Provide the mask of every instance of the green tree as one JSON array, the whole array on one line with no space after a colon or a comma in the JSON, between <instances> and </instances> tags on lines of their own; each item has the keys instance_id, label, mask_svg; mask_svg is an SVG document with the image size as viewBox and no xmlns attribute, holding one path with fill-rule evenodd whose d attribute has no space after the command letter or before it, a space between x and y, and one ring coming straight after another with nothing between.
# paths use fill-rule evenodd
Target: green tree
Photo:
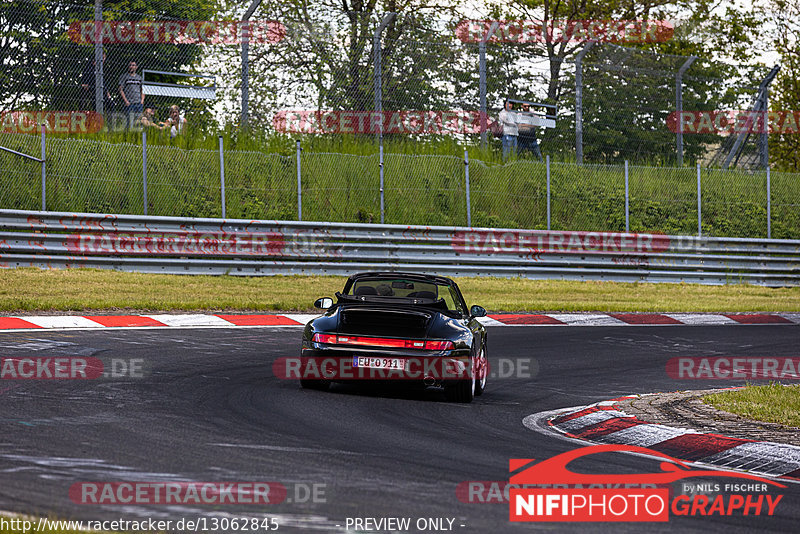
<instances>
[{"instance_id":1,"label":"green tree","mask_svg":"<svg viewBox=\"0 0 800 534\"><path fill-rule=\"evenodd\" d=\"M84 104L79 87L85 70L93 62L94 45L77 43L71 40L68 31L70 24L76 21L94 20L94 2L73 0L11 0L0 4L0 61L4 67L0 75L0 104L5 110L23 107L34 109L78 109ZM166 71L178 71L197 62L203 52L202 46L194 44L110 44L105 47L108 55L105 65L107 85L113 96L116 92L117 77L126 69L129 60L136 60L142 68ZM210 20L217 12L216 0L104 0L103 5L103 20L153 20L166 19L189 20Z\"/></svg>"},{"instance_id":2,"label":"green tree","mask_svg":"<svg viewBox=\"0 0 800 534\"><path fill-rule=\"evenodd\" d=\"M250 44L250 106L251 122L266 126L276 108L295 107L326 109L374 110L373 34L386 12L398 13L382 33L382 99L385 109L432 108L452 105L453 89L436 84L461 62L458 50L447 44L453 34L442 22L453 19L459 6L444 5L435 0L324 0L312 3L305 0L266 0L256 11L251 20L278 20L285 32L277 42ZM231 47L220 47L219 72L235 72L228 89L229 113L238 114L240 88L238 74L240 68L239 49ZM236 19L243 11L243 6L229 2L227 15Z\"/></svg>"},{"instance_id":3,"label":"green tree","mask_svg":"<svg viewBox=\"0 0 800 534\"><path fill-rule=\"evenodd\" d=\"M784 0L773 0L765 6L768 10L767 15L773 23L774 31L772 42L774 49L780 56L782 68L773 84L770 102L771 109L776 111L791 112L800 110L800 50L800 7L797 3ZM770 162L777 170L800 172L800 133L796 129L786 128L769 136Z\"/></svg>"},{"instance_id":4,"label":"green tree","mask_svg":"<svg viewBox=\"0 0 800 534\"><path fill-rule=\"evenodd\" d=\"M749 10L728 7L724 12L715 11L712 0L694 0L687 2L671 0L636 0L632 2L591 2L580 0L553 2L546 0L514 0L508 10L515 17L542 21L546 24L566 20L680 20L671 39L662 42L626 43L625 48L601 43L591 49L584 61L584 157L589 162L620 162L625 159L665 163L675 163L675 134L667 127L667 119L675 109L675 74L690 54L700 57L684 76L684 110L711 110L735 104L747 90L752 92L753 81L765 69L756 67L745 69L719 60L742 61L752 49L760 26L758 15ZM556 130L545 131L544 145L550 153L570 153L575 137L575 55L587 43L576 40L546 41L528 46L525 54L544 56L550 66L542 80L548 101L559 104L561 115ZM709 146L720 140L712 136L686 135L684 139L684 162L692 162L703 157Z\"/></svg>"}]
</instances>

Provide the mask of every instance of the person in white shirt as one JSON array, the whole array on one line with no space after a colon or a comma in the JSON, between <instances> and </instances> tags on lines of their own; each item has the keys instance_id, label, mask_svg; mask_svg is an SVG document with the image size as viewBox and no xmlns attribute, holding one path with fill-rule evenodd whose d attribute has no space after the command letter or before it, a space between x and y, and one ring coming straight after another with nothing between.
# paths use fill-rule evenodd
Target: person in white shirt
<instances>
[{"instance_id":1,"label":"person in white shirt","mask_svg":"<svg viewBox=\"0 0 800 534\"><path fill-rule=\"evenodd\" d=\"M171 138L175 138L178 134L182 133L187 121L185 118L180 116L180 110L176 104L170 107L169 117L163 124L170 129Z\"/></svg>"},{"instance_id":2,"label":"person in white shirt","mask_svg":"<svg viewBox=\"0 0 800 534\"><path fill-rule=\"evenodd\" d=\"M512 110L512 103L506 99L504 104L504 108L499 114L498 118L503 130L502 140L503 160L505 161L512 150L516 155L519 130L515 115Z\"/></svg>"}]
</instances>

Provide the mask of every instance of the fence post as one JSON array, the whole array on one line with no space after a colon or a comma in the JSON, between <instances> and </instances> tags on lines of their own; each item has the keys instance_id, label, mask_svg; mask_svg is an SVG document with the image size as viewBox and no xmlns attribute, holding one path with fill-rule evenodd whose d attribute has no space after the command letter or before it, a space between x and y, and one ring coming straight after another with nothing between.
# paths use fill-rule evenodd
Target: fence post
<instances>
[{"instance_id":1,"label":"fence post","mask_svg":"<svg viewBox=\"0 0 800 534\"><path fill-rule=\"evenodd\" d=\"M546 157L546 174L547 210L547 230L550 231L551 229L551 175L550 156L549 153Z\"/></svg>"},{"instance_id":2,"label":"fence post","mask_svg":"<svg viewBox=\"0 0 800 534\"><path fill-rule=\"evenodd\" d=\"M248 22L253 13L260 4L262 0L253 0L243 17L241 31L241 56L242 64L241 81L242 91L241 96L242 100L241 121L242 128L246 130L249 128L249 44L250 30Z\"/></svg>"},{"instance_id":3,"label":"fence post","mask_svg":"<svg viewBox=\"0 0 800 534\"><path fill-rule=\"evenodd\" d=\"M769 168L769 151L768 147L769 131L769 113L768 115L769 105L768 101L769 93L769 86L765 86L762 92L762 111L761 130L758 143L760 160L761 165L765 168Z\"/></svg>"},{"instance_id":4,"label":"fence post","mask_svg":"<svg viewBox=\"0 0 800 534\"><path fill-rule=\"evenodd\" d=\"M224 163L223 140L223 136L219 134L219 153L220 167L221 189L221 196L222 218L226 218L226 203L225 180L225 168Z\"/></svg>"},{"instance_id":5,"label":"fence post","mask_svg":"<svg viewBox=\"0 0 800 534\"><path fill-rule=\"evenodd\" d=\"M302 193L301 170L301 154L302 150L300 140L296 140L296 156L297 178L297 201L298 221L302 221Z\"/></svg>"},{"instance_id":6,"label":"fence post","mask_svg":"<svg viewBox=\"0 0 800 534\"><path fill-rule=\"evenodd\" d=\"M767 238L771 240L771 173L769 165L767 165L766 170L767 201Z\"/></svg>"},{"instance_id":7,"label":"fence post","mask_svg":"<svg viewBox=\"0 0 800 534\"><path fill-rule=\"evenodd\" d=\"M46 165L45 161L46 157L46 144L45 123L42 123L41 128L41 210L46 212Z\"/></svg>"},{"instance_id":8,"label":"fence post","mask_svg":"<svg viewBox=\"0 0 800 534\"><path fill-rule=\"evenodd\" d=\"M625 160L624 165L625 189L625 231L628 232L630 231L629 218L629 164L628 160Z\"/></svg>"},{"instance_id":9,"label":"fence post","mask_svg":"<svg viewBox=\"0 0 800 534\"><path fill-rule=\"evenodd\" d=\"M383 31L396 17L396 13L390 12L385 15L375 30L373 38L374 70L374 90L375 112L379 116L382 112L382 66L381 64L382 58L381 35ZM376 141L382 144L383 122L381 118L379 130L376 134Z\"/></svg>"},{"instance_id":10,"label":"fence post","mask_svg":"<svg viewBox=\"0 0 800 534\"><path fill-rule=\"evenodd\" d=\"M576 161L579 166L583 163L583 136L582 113L583 80L582 75L582 63L585 56L595 43L594 41L589 41L577 55L576 60L576 74L575 78L576 88L575 105L576 151Z\"/></svg>"},{"instance_id":11,"label":"fence post","mask_svg":"<svg viewBox=\"0 0 800 534\"><path fill-rule=\"evenodd\" d=\"M379 148L379 164L380 186L380 204L381 224L384 224L385 219L384 206L384 160L383 147L382 142Z\"/></svg>"},{"instance_id":12,"label":"fence post","mask_svg":"<svg viewBox=\"0 0 800 534\"><path fill-rule=\"evenodd\" d=\"M465 176L466 202L467 224L468 227L471 227L471 212L470 189L469 162L468 150L465 147L464 152Z\"/></svg>"},{"instance_id":13,"label":"fence post","mask_svg":"<svg viewBox=\"0 0 800 534\"><path fill-rule=\"evenodd\" d=\"M95 40L94 54L95 70L94 74L95 80L95 89L94 93L95 103L95 112L99 115L103 115L104 111L104 91L106 90L103 82L104 78L103 42L102 22L103 18L102 8L103 0L95 0L94 5L94 19L95 23L93 36Z\"/></svg>"},{"instance_id":14,"label":"fence post","mask_svg":"<svg viewBox=\"0 0 800 534\"><path fill-rule=\"evenodd\" d=\"M680 168L683 164L683 107L682 92L683 86L682 79L684 74L697 58L697 56L690 56L679 69L676 78L676 103L677 125L676 142L677 140L677 164Z\"/></svg>"},{"instance_id":15,"label":"fence post","mask_svg":"<svg viewBox=\"0 0 800 534\"><path fill-rule=\"evenodd\" d=\"M702 212L701 189L701 168L700 163L697 163L696 170L697 168L697 201L698 223L698 237L702 237Z\"/></svg>"},{"instance_id":16,"label":"fence post","mask_svg":"<svg viewBox=\"0 0 800 534\"><path fill-rule=\"evenodd\" d=\"M491 25L487 33L479 43L479 92L481 148L486 149L488 122L487 124L486 81L486 44L496 30L499 26L499 22L495 21Z\"/></svg>"},{"instance_id":17,"label":"fence post","mask_svg":"<svg viewBox=\"0 0 800 534\"><path fill-rule=\"evenodd\" d=\"M142 132L143 168L143 211L144 215L148 215L147 173L147 144L146 133L147 129L143 128Z\"/></svg>"}]
</instances>

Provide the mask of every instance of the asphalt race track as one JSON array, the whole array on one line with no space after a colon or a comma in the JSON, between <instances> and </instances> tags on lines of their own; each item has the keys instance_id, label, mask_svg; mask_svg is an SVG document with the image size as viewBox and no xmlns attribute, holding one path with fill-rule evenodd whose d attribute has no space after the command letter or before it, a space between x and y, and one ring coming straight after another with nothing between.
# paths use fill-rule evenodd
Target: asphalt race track
<instances>
[{"instance_id":1,"label":"asphalt race track","mask_svg":"<svg viewBox=\"0 0 800 534\"><path fill-rule=\"evenodd\" d=\"M279 519L281 531L344 531L346 517L455 518L453 532L523 532L532 530L694 532L796 531L800 520L800 484L788 484L774 517L671 517L669 523L581 524L511 524L507 504L460 503L455 488L463 481L507 481L509 458L546 459L576 447L572 443L524 428L522 418L537 412L592 403L628 394L741 385L741 381L677 381L666 376L665 361L676 356L798 356L799 326L756 326L586 327L489 327L489 357L517 361L532 358L536 377L491 378L485 394L470 405L447 404L440 390L336 386L329 392L305 391L295 382L274 378L271 365L276 358L298 354L300 328L192 329L0 333L1 356L76 356L143 360L143 376L89 380L0 380L2 432L0 436L0 509L78 519L195 518L209 516L271 516ZM175 481L277 481L288 487L291 502L259 507L76 505L67 494L72 483L83 481ZM642 457L615 454L582 461L581 468L590 473L645 473L657 471L658 461ZM315 483L324 493L313 503L301 494Z\"/></svg>"}]
</instances>

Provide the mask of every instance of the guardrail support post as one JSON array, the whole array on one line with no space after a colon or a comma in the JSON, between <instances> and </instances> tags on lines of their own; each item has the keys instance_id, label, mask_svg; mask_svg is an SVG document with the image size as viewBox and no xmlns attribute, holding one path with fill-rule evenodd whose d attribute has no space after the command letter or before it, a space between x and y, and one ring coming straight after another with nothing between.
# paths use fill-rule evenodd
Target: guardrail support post
<instances>
[{"instance_id":1,"label":"guardrail support post","mask_svg":"<svg viewBox=\"0 0 800 534\"><path fill-rule=\"evenodd\" d=\"M469 166L469 158L468 151L465 147L464 152L465 176L466 204L467 227L471 227L471 212L470 189Z\"/></svg>"},{"instance_id":2,"label":"guardrail support post","mask_svg":"<svg viewBox=\"0 0 800 534\"><path fill-rule=\"evenodd\" d=\"M222 218L226 218L226 204L225 181L224 152L223 151L223 136L219 134L219 153L220 167L221 189L221 198Z\"/></svg>"},{"instance_id":3,"label":"guardrail support post","mask_svg":"<svg viewBox=\"0 0 800 534\"><path fill-rule=\"evenodd\" d=\"M625 231L628 232L630 231L629 218L629 164L628 160L625 160L624 165L625 191Z\"/></svg>"},{"instance_id":4,"label":"guardrail support post","mask_svg":"<svg viewBox=\"0 0 800 534\"><path fill-rule=\"evenodd\" d=\"M546 202L547 206L547 230L550 231L551 229L551 175L550 156L549 153L546 157L546 187L547 197Z\"/></svg>"},{"instance_id":5,"label":"guardrail support post","mask_svg":"<svg viewBox=\"0 0 800 534\"><path fill-rule=\"evenodd\" d=\"M142 142L143 160L142 158L143 166L143 210L144 216L148 214L147 175L147 150L146 127L142 131Z\"/></svg>"},{"instance_id":6,"label":"guardrail support post","mask_svg":"<svg viewBox=\"0 0 800 534\"><path fill-rule=\"evenodd\" d=\"M382 142L379 148L379 164L380 186L380 212L381 224L384 224L385 219L384 204L384 160L383 147Z\"/></svg>"},{"instance_id":7,"label":"guardrail support post","mask_svg":"<svg viewBox=\"0 0 800 534\"><path fill-rule=\"evenodd\" d=\"M701 189L701 167L699 162L696 167L697 171L697 202L698 224L698 237L702 237L702 212Z\"/></svg>"},{"instance_id":8,"label":"guardrail support post","mask_svg":"<svg viewBox=\"0 0 800 534\"><path fill-rule=\"evenodd\" d=\"M46 212L46 165L45 161L46 157L46 136L45 131L46 127L44 122L41 126L41 210Z\"/></svg>"},{"instance_id":9,"label":"guardrail support post","mask_svg":"<svg viewBox=\"0 0 800 534\"><path fill-rule=\"evenodd\" d=\"M302 202L301 161L301 154L302 150L301 145L299 139L296 142L296 153L297 175L297 201L298 221L302 221Z\"/></svg>"},{"instance_id":10,"label":"guardrail support post","mask_svg":"<svg viewBox=\"0 0 800 534\"><path fill-rule=\"evenodd\" d=\"M766 170L766 176L767 198L767 238L771 240L771 173L769 165L767 165Z\"/></svg>"}]
</instances>

